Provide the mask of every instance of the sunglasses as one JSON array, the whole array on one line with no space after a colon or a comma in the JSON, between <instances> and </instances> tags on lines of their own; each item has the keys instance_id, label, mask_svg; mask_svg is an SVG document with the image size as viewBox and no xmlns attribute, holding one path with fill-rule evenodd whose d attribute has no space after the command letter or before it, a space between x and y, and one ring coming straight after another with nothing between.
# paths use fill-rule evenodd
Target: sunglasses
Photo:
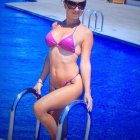
<instances>
[{"instance_id":1,"label":"sunglasses","mask_svg":"<svg viewBox=\"0 0 140 140\"><path fill-rule=\"evenodd\" d=\"M77 9L84 10L86 5L86 1L81 2L77 2L79 3L73 1L65 0L65 2L68 8L71 9L75 9L77 7L79 8Z\"/></svg>"}]
</instances>

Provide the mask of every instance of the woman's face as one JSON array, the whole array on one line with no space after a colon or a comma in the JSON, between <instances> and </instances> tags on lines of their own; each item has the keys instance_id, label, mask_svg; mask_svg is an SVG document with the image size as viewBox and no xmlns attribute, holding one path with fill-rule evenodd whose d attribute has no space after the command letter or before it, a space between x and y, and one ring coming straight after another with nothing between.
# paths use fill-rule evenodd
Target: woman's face
<instances>
[{"instance_id":1,"label":"woman's face","mask_svg":"<svg viewBox=\"0 0 140 140\"><path fill-rule=\"evenodd\" d=\"M86 4L86 0L66 0L64 3L65 8L67 13L68 18L73 19L79 19L79 18L82 14L84 9L85 9Z\"/></svg>"}]
</instances>

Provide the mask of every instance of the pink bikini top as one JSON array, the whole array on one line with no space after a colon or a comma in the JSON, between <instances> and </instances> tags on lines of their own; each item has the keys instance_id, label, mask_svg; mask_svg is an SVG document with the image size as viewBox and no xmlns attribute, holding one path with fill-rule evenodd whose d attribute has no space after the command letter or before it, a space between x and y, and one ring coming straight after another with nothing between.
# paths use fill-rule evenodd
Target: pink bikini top
<instances>
[{"instance_id":1,"label":"pink bikini top","mask_svg":"<svg viewBox=\"0 0 140 140\"><path fill-rule=\"evenodd\" d=\"M75 27L74 32L71 34L61 39L60 42L56 42L56 41L53 36L52 31L49 32L46 37L46 41L49 47L52 47L59 46L64 49L64 50L69 51L73 53L75 53L75 49L73 35L77 27Z\"/></svg>"}]
</instances>

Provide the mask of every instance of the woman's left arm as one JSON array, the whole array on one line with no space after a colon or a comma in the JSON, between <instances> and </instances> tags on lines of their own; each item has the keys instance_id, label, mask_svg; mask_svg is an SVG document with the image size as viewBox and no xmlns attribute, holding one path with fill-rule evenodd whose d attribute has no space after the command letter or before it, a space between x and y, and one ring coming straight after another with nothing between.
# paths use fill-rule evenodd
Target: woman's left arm
<instances>
[{"instance_id":1,"label":"woman's left arm","mask_svg":"<svg viewBox=\"0 0 140 140\"><path fill-rule=\"evenodd\" d=\"M84 99L88 104L87 105L88 112L89 111L93 110L92 109L92 103L93 105L92 100L90 87L91 73L91 66L90 57L91 51L93 44L93 37L92 30L91 32L88 28L87 33L85 33L85 37L83 42L82 45L81 57L80 70L83 83L85 92Z\"/></svg>"}]
</instances>

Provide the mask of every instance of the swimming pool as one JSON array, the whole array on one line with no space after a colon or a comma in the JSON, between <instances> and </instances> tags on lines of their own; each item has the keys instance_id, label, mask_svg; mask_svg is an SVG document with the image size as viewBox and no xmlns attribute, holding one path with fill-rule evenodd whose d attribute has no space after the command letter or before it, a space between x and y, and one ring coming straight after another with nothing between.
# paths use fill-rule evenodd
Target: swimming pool
<instances>
[{"instance_id":1,"label":"swimming pool","mask_svg":"<svg viewBox=\"0 0 140 140\"><path fill-rule=\"evenodd\" d=\"M96 35L94 47L91 54L92 70L92 80L91 85L92 95L94 99L94 107L92 113L92 122L90 136L89 140L140 140L139 130L140 132L140 97L139 93L140 89L139 85L140 77L140 49L104 38ZM1 6L0 11L0 58L1 62L0 73L0 94L1 92L0 101L0 138L7 138L8 127L10 110L13 100L17 94L27 87L32 87L35 83L40 73L43 62L48 51L45 42L45 36L51 27L51 21L45 20L17 11L12 10ZM35 118L32 109L32 105L35 100L32 96L27 96L21 101L17 110L17 114L15 127L14 140L32 140L34 135L36 119ZM84 118L81 118L80 108L74 110L75 114L70 116L68 138L72 140L82 140L84 129L80 124L85 124ZM50 137L42 126L41 130L40 139L45 140ZM44 95L48 91L47 80L42 91Z\"/></svg>"}]
</instances>

